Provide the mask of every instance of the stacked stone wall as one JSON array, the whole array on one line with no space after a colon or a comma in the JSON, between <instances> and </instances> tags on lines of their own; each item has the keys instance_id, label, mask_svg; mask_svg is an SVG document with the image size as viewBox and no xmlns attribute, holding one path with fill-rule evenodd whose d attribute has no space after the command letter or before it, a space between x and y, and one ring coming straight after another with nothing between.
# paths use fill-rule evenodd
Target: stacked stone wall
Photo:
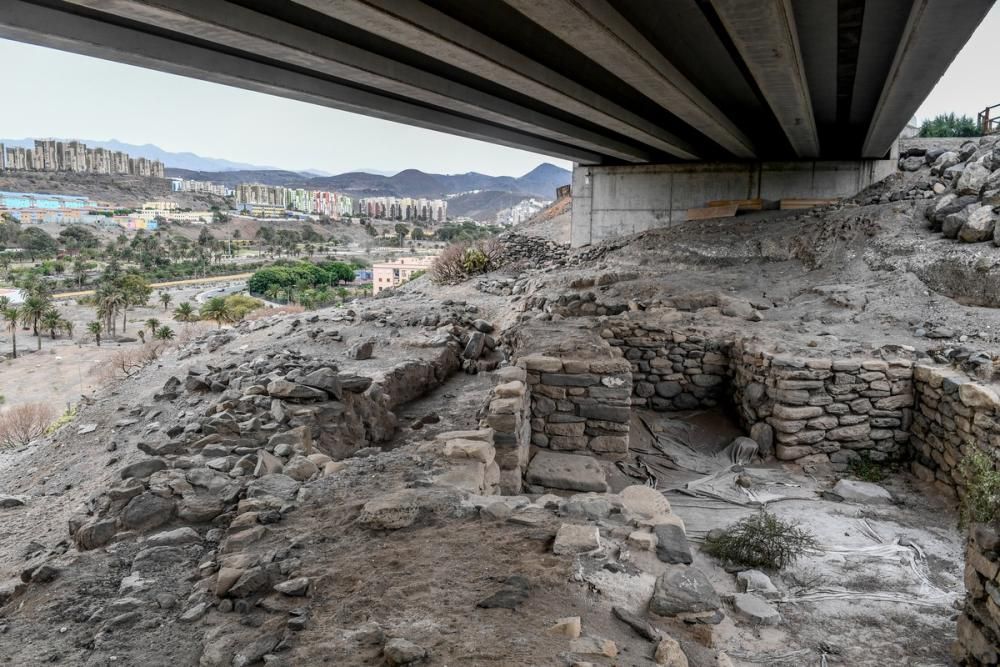
<instances>
[{"instance_id":1,"label":"stacked stone wall","mask_svg":"<svg viewBox=\"0 0 1000 667\"><path fill-rule=\"evenodd\" d=\"M659 410L682 410L716 406L727 398L731 392L729 380L731 375L728 343L709 339L699 334L659 327L654 324L621 319L607 321L600 334L612 346L622 350L624 358L629 362L633 380L632 404Z\"/></svg>"},{"instance_id":2,"label":"stacked stone wall","mask_svg":"<svg viewBox=\"0 0 1000 667\"><path fill-rule=\"evenodd\" d=\"M963 483L958 466L973 446L994 454L1000 450L1000 402L992 389L972 380L962 372L953 368L919 364L914 371L915 384L918 401L910 441L914 456L911 465L914 473L923 480L936 483L942 491L952 493L961 492Z\"/></svg>"},{"instance_id":3,"label":"stacked stone wall","mask_svg":"<svg viewBox=\"0 0 1000 667\"><path fill-rule=\"evenodd\" d=\"M599 358L562 357L539 354L531 354L520 357L516 364L524 370L531 397L531 443L538 447L571 452L587 452L604 455L622 456L627 453L632 381L628 362L609 353Z\"/></svg>"},{"instance_id":4,"label":"stacked stone wall","mask_svg":"<svg viewBox=\"0 0 1000 667\"><path fill-rule=\"evenodd\" d=\"M862 454L876 461L899 459L905 455L914 404L913 361L905 357L885 359L867 358L813 358L774 354L756 340L737 339L732 346L734 374L734 398L742 421L765 452L773 447L773 453L779 460L795 460L817 455L827 455L835 465L844 466Z\"/></svg>"},{"instance_id":5,"label":"stacked stone wall","mask_svg":"<svg viewBox=\"0 0 1000 667\"><path fill-rule=\"evenodd\" d=\"M528 462L531 437L531 394L526 383L527 375L524 368L512 366L500 369L495 374L495 384L489 397L485 425L492 429L496 463L500 470L500 492L505 495L519 494L522 489L522 477Z\"/></svg>"},{"instance_id":6,"label":"stacked stone wall","mask_svg":"<svg viewBox=\"0 0 1000 667\"><path fill-rule=\"evenodd\" d=\"M920 364L914 368L914 383L917 400L910 441L914 460L910 463L914 474L949 494L964 496L967 482L962 473L962 461L974 451L982 451L992 458L995 466L1000 467L1000 398L993 389L971 379L961 371L948 367ZM954 657L961 666L997 665L1000 661L1000 532L1000 524L971 524L965 554L965 603L957 624Z\"/></svg>"}]
</instances>

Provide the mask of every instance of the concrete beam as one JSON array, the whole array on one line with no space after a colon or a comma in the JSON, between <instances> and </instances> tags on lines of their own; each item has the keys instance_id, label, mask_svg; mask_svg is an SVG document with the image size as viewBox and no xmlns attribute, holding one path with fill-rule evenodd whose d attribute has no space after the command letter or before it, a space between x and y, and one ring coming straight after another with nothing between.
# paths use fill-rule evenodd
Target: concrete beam
<instances>
[{"instance_id":1,"label":"concrete beam","mask_svg":"<svg viewBox=\"0 0 1000 667\"><path fill-rule=\"evenodd\" d=\"M711 0L712 5L784 131L794 151L801 159L819 156L820 146L806 73L798 41L798 34L790 0Z\"/></svg>"},{"instance_id":2,"label":"concrete beam","mask_svg":"<svg viewBox=\"0 0 1000 667\"><path fill-rule=\"evenodd\" d=\"M875 158L887 154L900 132L922 103L993 5L995 0L915 0L890 70L885 82L862 148L862 156ZM992 63L983 63L984 68L990 67Z\"/></svg>"},{"instance_id":3,"label":"concrete beam","mask_svg":"<svg viewBox=\"0 0 1000 667\"><path fill-rule=\"evenodd\" d=\"M209 42L320 73L420 103L450 110L513 129L586 149L628 162L647 162L652 155L649 151L555 118L506 100L372 53L335 39L298 27L228 2L190 0L66 0L70 3L173 32L196 37Z\"/></svg>"},{"instance_id":4,"label":"concrete beam","mask_svg":"<svg viewBox=\"0 0 1000 667\"><path fill-rule=\"evenodd\" d=\"M461 115L438 110L268 64L177 41L140 31L18 0L4 0L0 5L0 37L41 45L62 50L284 97L338 109L585 163L599 163L602 159L602 154L487 123Z\"/></svg>"},{"instance_id":5,"label":"concrete beam","mask_svg":"<svg viewBox=\"0 0 1000 667\"><path fill-rule=\"evenodd\" d=\"M754 158L755 152L750 139L678 70L630 23L605 0L589 0L585 3L568 0L503 0L509 5L565 42L581 51L589 58L736 156L742 158Z\"/></svg>"},{"instance_id":6,"label":"concrete beam","mask_svg":"<svg viewBox=\"0 0 1000 667\"><path fill-rule=\"evenodd\" d=\"M361 26L385 39L414 50L530 97L631 139L682 159L698 159L696 148L688 141L675 135L495 40L425 4L387 0L293 0L299 4L349 24Z\"/></svg>"}]
</instances>

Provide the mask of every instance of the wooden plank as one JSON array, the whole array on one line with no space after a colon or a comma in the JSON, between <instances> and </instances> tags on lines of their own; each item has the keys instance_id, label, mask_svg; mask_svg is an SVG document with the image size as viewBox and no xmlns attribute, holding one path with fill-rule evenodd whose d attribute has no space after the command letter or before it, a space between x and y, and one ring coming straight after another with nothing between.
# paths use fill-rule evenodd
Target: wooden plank
<instances>
[{"instance_id":1,"label":"wooden plank","mask_svg":"<svg viewBox=\"0 0 1000 667\"><path fill-rule=\"evenodd\" d=\"M780 199L779 206L781 210L785 210L808 209L816 207L829 205L838 202L840 199L833 198L831 199Z\"/></svg>"},{"instance_id":2,"label":"wooden plank","mask_svg":"<svg viewBox=\"0 0 1000 667\"><path fill-rule=\"evenodd\" d=\"M735 217L738 207L735 203L725 206L714 206L702 208L692 208L687 210L687 220L701 220L730 217Z\"/></svg>"},{"instance_id":3,"label":"wooden plank","mask_svg":"<svg viewBox=\"0 0 1000 667\"><path fill-rule=\"evenodd\" d=\"M738 211L759 211L764 209L764 200L760 198L752 199L730 200L714 200L707 202L707 206L712 207L722 207L736 205Z\"/></svg>"}]
</instances>

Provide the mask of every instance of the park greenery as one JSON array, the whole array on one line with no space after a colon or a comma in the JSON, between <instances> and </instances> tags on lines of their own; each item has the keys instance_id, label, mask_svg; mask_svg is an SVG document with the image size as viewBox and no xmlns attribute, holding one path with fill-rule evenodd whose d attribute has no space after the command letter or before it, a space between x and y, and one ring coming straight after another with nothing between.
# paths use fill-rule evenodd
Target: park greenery
<instances>
[{"instance_id":1,"label":"park greenery","mask_svg":"<svg viewBox=\"0 0 1000 667\"><path fill-rule=\"evenodd\" d=\"M356 263L326 262L317 264L310 262L302 261L294 263L280 263L258 270L248 281L248 290L253 294L262 296L271 301L283 303L295 303L309 309L344 301L350 294L350 290L344 284L354 282L355 270L364 266Z\"/></svg>"}]
</instances>

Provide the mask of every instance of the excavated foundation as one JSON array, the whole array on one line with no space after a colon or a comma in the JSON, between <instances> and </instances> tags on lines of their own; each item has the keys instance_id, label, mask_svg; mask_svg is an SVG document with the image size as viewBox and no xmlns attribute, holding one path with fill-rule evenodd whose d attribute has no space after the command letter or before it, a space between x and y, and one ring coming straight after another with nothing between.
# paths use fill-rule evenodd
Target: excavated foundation
<instances>
[{"instance_id":1,"label":"excavated foundation","mask_svg":"<svg viewBox=\"0 0 1000 667\"><path fill-rule=\"evenodd\" d=\"M757 444L762 457L808 465L829 464L843 472L854 458L909 463L916 476L952 497L965 493L959 464L975 448L994 457L1000 448L1000 399L994 390L957 369L925 363L909 347L887 346L864 355L838 356L816 350L788 353L786 342L698 330L652 312L631 312L605 317L576 317L560 322L559 327L523 326L511 344L515 365L503 371L490 399L487 421L495 432L502 493L519 493L531 448L583 453L620 460L628 453L630 411L635 405L663 412L733 405L744 429ZM997 664L1000 638L1000 526L972 525L966 551L966 604L959 618L955 658L968 664Z\"/></svg>"}]
</instances>

